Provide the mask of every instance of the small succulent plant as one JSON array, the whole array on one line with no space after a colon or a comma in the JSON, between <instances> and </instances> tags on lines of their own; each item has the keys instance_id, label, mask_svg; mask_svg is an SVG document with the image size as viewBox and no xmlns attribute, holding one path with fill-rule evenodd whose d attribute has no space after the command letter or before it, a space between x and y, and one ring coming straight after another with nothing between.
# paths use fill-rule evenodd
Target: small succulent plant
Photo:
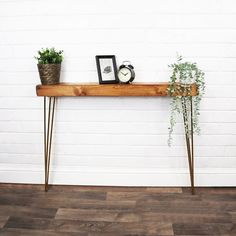
<instances>
[{"instance_id":1,"label":"small succulent plant","mask_svg":"<svg viewBox=\"0 0 236 236\"><path fill-rule=\"evenodd\" d=\"M38 60L38 64L60 64L62 62L63 58L63 50L56 51L55 48L43 48L39 51L38 52L38 56L34 56L36 57L34 58Z\"/></svg>"}]
</instances>

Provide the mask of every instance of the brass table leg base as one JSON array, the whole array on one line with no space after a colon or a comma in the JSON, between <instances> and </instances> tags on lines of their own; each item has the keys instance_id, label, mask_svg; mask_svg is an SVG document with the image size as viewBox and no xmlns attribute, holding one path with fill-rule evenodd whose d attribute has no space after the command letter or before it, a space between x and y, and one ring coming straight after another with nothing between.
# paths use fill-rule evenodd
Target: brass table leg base
<instances>
[{"instance_id":1,"label":"brass table leg base","mask_svg":"<svg viewBox=\"0 0 236 236\"><path fill-rule=\"evenodd\" d=\"M46 103L47 97L44 97L44 155L45 173L45 191L48 191L49 173L50 165L51 147L52 142L53 124L54 118L55 104L56 98L54 97L49 97L48 113L47 110L47 105Z\"/></svg>"},{"instance_id":2,"label":"brass table leg base","mask_svg":"<svg viewBox=\"0 0 236 236\"><path fill-rule=\"evenodd\" d=\"M189 168L190 178L191 186L191 191L193 196L195 194L194 177L194 153L193 134L193 106L192 97L184 97L182 101L183 117L184 121L184 125L186 142L187 152Z\"/></svg>"}]
</instances>

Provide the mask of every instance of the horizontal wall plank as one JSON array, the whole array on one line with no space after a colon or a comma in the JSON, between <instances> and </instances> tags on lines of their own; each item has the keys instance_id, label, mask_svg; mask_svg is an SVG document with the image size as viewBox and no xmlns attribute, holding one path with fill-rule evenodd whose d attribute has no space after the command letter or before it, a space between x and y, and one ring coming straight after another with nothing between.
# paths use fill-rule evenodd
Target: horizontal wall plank
<instances>
[{"instance_id":1,"label":"horizontal wall plank","mask_svg":"<svg viewBox=\"0 0 236 236\"><path fill-rule=\"evenodd\" d=\"M185 154L182 156L160 156L160 154L143 156L139 155L135 156L125 155L120 156L118 155L115 156L111 154L110 156L96 156L64 155L59 155L53 156L51 164L55 167L58 166L72 166L76 165L80 167L84 167L89 168L89 167L96 168L108 167L115 168L128 168L132 169L141 168L151 168L149 169L158 168L188 168ZM230 157L222 157L224 156L217 157L213 156L209 157L205 156L201 156L195 155L195 167L200 169L211 168L227 168L228 165L235 166L235 160L234 156ZM13 154L9 155L0 153L0 162L3 164L20 164L26 165L28 164L37 165L41 168L44 162L43 155L37 155L33 154L29 155L25 154Z\"/></svg>"},{"instance_id":2,"label":"horizontal wall plank","mask_svg":"<svg viewBox=\"0 0 236 236\"><path fill-rule=\"evenodd\" d=\"M84 34L84 30L78 30L70 29L66 30L67 37L70 37L71 44L88 42L93 43L103 42L122 43L135 41L139 43L147 41L148 42L152 42L161 43L165 42L172 43L175 37L175 41L185 43L199 42L204 43L235 42L236 37L235 34L236 29L191 29L145 29L139 28L141 29L90 29L86 30L86 34ZM57 43L62 44L67 42L67 38L63 37L65 31L61 30L47 30L47 37L42 37L42 32L33 29L28 33L28 37L24 37L24 34L20 34L16 31L4 31L0 32L3 43L8 45L17 44L31 44L32 42L36 43L49 44L53 44L53 38L57 37ZM125 37L121 37L122 34L127 36Z\"/></svg>"},{"instance_id":3,"label":"horizontal wall plank","mask_svg":"<svg viewBox=\"0 0 236 236\"><path fill-rule=\"evenodd\" d=\"M87 42L72 45L68 42L63 45L63 47L66 52L66 55L71 59L67 62L72 62L80 59L87 58L94 58L94 54L101 54L105 50L109 52L116 52L118 56L117 60L125 55L131 57L135 57L139 58L141 54L149 57L153 57L160 62L169 58L173 61L173 56L177 51L180 53L193 60L198 60L199 58L222 59L229 60L235 58L236 46L234 43L223 43L221 42L217 44L206 43L204 44L199 42L186 44L187 43L165 43L167 42L159 43L145 43L147 42L139 43L135 42L127 43L119 43L120 47L118 51L114 48L118 45L110 42L109 44L103 43L97 43L91 44ZM20 62L20 60L27 60L29 63L33 61L32 55L37 53L38 48L40 48L42 44L38 43L39 44L34 43L26 46L18 44L12 45L0 45L0 50L3 52L0 56L0 60L11 60ZM86 46L86 50L82 50L85 48Z\"/></svg>"},{"instance_id":4,"label":"horizontal wall plank","mask_svg":"<svg viewBox=\"0 0 236 236\"><path fill-rule=\"evenodd\" d=\"M160 112L156 111L133 111L125 110L117 111L110 109L112 110L86 110L82 111L74 110L76 111L68 110L58 110L56 120L59 121L75 121L79 122L81 121L86 122L84 121L92 122L90 121L113 122L117 122L121 121L130 122L166 122L169 117L169 111L163 111ZM1 110L0 121L14 120L15 121L43 121L43 115L42 110L30 110L30 117L29 114L29 110L13 110ZM235 123L235 119L236 111L202 111L201 114L200 121L203 123L221 122L226 123ZM180 122L182 121L179 116L176 121Z\"/></svg>"},{"instance_id":5,"label":"horizontal wall plank","mask_svg":"<svg viewBox=\"0 0 236 236\"><path fill-rule=\"evenodd\" d=\"M75 122L77 121L69 122L60 121L55 124L55 134L71 134L75 133L86 134L113 134L111 133L120 134L140 134L165 135L168 133L169 121L164 122L160 123L152 122L147 123L145 122L132 122L132 124L126 121L122 122L110 122L112 123L104 122ZM41 121L0 121L1 131L4 133L38 133L42 134L43 130L43 125ZM201 135L212 135L216 134L219 135L236 134L236 124L232 123L201 123ZM183 134L183 123L177 123L175 129L174 134L178 135ZM196 138L200 138L200 136Z\"/></svg>"},{"instance_id":6,"label":"horizontal wall plank","mask_svg":"<svg viewBox=\"0 0 236 236\"><path fill-rule=\"evenodd\" d=\"M141 156L154 157L165 156L169 156L173 157L178 156L186 156L186 148L184 145L180 146L173 145L173 147L161 146L150 146L114 145L93 145L93 149L89 149L89 145L82 145L80 144L76 145L68 144L70 145L63 144L58 145L54 145L52 151L53 155L61 155L86 156L105 156L109 158L111 156ZM3 157L9 155L11 156L16 154L25 155L43 155L43 149L41 144L2 144L1 147L0 152ZM226 159L229 157L235 157L236 150L235 146L196 146L196 155L200 157L225 157Z\"/></svg>"},{"instance_id":7,"label":"horizontal wall plank","mask_svg":"<svg viewBox=\"0 0 236 236\"><path fill-rule=\"evenodd\" d=\"M39 76L36 70L36 65L34 65L34 72L26 71L1 71L0 67L0 73L1 77L6 78L5 80L0 80L0 85L30 85L34 86L40 82ZM94 71L80 71L77 69L83 69L77 67L72 69L74 70L65 72L63 67L64 63L63 62L62 68L62 72L61 77L62 81L67 82L98 82L97 73L95 70L95 67L93 67ZM151 70L145 71L139 70L139 80L137 77L134 81L147 82L160 82L169 80L170 71L169 71L166 63L162 68L156 69L156 67ZM206 75L207 77L207 83L213 85L219 85L234 84L235 80L234 79L235 71L223 71L207 71ZM122 55L120 55L119 60L123 60L121 59L125 57ZM151 75L151 77L147 77L147 73ZM206 44L203 48L208 47ZM97 45L98 48L102 46ZM172 58L171 62L174 60ZM195 45L190 46L194 47ZM160 57L160 61L162 60ZM19 80L20 77L20 82Z\"/></svg>"},{"instance_id":8,"label":"horizontal wall plank","mask_svg":"<svg viewBox=\"0 0 236 236\"><path fill-rule=\"evenodd\" d=\"M118 28L172 28L181 28L179 29L188 28L198 28L224 29L231 28L229 29L236 28L236 24L234 20L236 16L229 14L218 14L212 15L204 14L206 15L196 14L191 15L179 14L164 14L160 15L156 14L147 14L145 21L141 18L139 14L135 13L131 14L119 14L109 15L109 22L107 19L107 15L101 14L96 14L94 17L97 17L95 22L93 17L91 17L82 15L67 15L63 14L57 15L46 15L42 17L42 15L34 16L22 16L2 17L2 20L8 23L1 27L1 31L28 30L32 30L32 25L33 23L36 30L58 30L65 29L63 30L72 29L96 29L100 28L102 29L106 28L111 29ZM55 22L60 22L60 24L55 25ZM73 22L77 22L77 24L73 24Z\"/></svg>"},{"instance_id":9,"label":"horizontal wall plank","mask_svg":"<svg viewBox=\"0 0 236 236\"><path fill-rule=\"evenodd\" d=\"M94 170L94 169L89 170L84 168L79 169L76 171L71 169L63 170L60 169L52 171L51 181L60 184L68 184L91 185L126 186L137 186L137 180L140 186L189 186L189 178L187 169L155 169L152 171L148 169L132 171L121 169L116 171L109 169ZM41 169L30 166L23 167L14 165L14 169L10 166L0 169L0 177L3 182L15 182L15 177L16 175L19 183L36 183L43 182L44 173ZM196 178L196 186L217 186L221 185L228 186L235 186L235 169L229 170L229 168L222 173L222 169L219 170L214 168L202 171L198 170ZM28 173L25 173L27 169ZM95 174L96 178L93 178Z\"/></svg>"},{"instance_id":10,"label":"horizontal wall plank","mask_svg":"<svg viewBox=\"0 0 236 236\"><path fill-rule=\"evenodd\" d=\"M80 144L85 145L138 145L145 145L154 146L152 145L160 146L164 146L167 142L168 135L160 135L146 134L147 135L136 134L82 134L76 133L70 134L66 133L54 135L54 144L77 144L79 139ZM43 144L38 140L42 139L42 134L28 133L21 134L19 133L0 133L0 140L1 144L15 143L22 144L35 144L33 143ZM235 135L202 135L200 139L195 140L196 145L204 146L223 145L236 145L236 141L233 137ZM176 145L180 145L184 144L185 137L182 133L182 135L173 135L173 141Z\"/></svg>"},{"instance_id":11,"label":"horizontal wall plank","mask_svg":"<svg viewBox=\"0 0 236 236\"><path fill-rule=\"evenodd\" d=\"M98 109L101 110L105 110L111 107L117 110L147 110L170 111L170 100L165 98L154 98L148 97L144 99L139 97L131 98L117 98L115 104L113 99L109 99L99 98L99 102L93 98L82 98L81 96L80 100L68 98L58 99L57 104L57 109L64 110L94 110ZM42 109L43 105L43 99L39 99L38 97L26 98L28 97L18 97L18 100L14 97L2 97L0 100L0 105L1 109L28 109L32 110ZM228 97L230 98L223 98L213 97L215 98L204 97L201 106L201 110L210 111L235 111L236 109L235 102L236 104L236 98Z\"/></svg>"},{"instance_id":12,"label":"horizontal wall plank","mask_svg":"<svg viewBox=\"0 0 236 236\"><path fill-rule=\"evenodd\" d=\"M146 57L145 53L142 59L138 55L134 56L131 51L131 54L126 56L132 59L133 64L137 69L137 76L141 73L146 72L146 76L151 75L151 70L149 73L148 67L152 67L159 71L168 70L168 65L173 62L173 57L158 57L147 55ZM94 81L97 81L96 68L95 59L94 55L102 53L98 51L99 52L93 52L93 54L77 58L73 58L69 60L65 60L62 65L62 70L66 72L71 71L77 71L82 72L84 71L95 72ZM236 62L235 61L235 57L218 58L212 57L207 58L205 57L197 57L199 67L205 71L235 71ZM0 71L5 72L7 71L11 72L12 70L11 63L15 63L16 65L14 69L15 71L30 72L35 72L34 77L36 78L31 82L36 82L38 77L37 67L36 64L37 62L31 58L24 59L26 58L13 59L9 58L10 59L1 59L0 61L2 65ZM192 58L188 56L188 60L196 61L196 57ZM164 80L162 78L158 78L160 82ZM32 51L31 55L38 53ZM121 57L119 52L117 59ZM208 78L208 74L206 72L206 78ZM134 50L138 51L138 47ZM148 53L147 48L146 49L146 54ZM151 48L150 51L154 51ZM145 65L143 61L146 61ZM121 61L119 64L123 63Z\"/></svg>"},{"instance_id":13,"label":"horizontal wall plank","mask_svg":"<svg viewBox=\"0 0 236 236\"><path fill-rule=\"evenodd\" d=\"M65 15L78 14L98 14L98 12L105 14L137 13L141 13L148 14L152 13L159 14L167 13L172 14L180 13L183 14L201 14L205 13L209 14L230 13L236 13L235 9L231 7L234 3L234 0L227 0L227 4L222 0L216 3L215 1L209 1L199 0L197 6L193 5L193 1L180 0L178 4L173 2L173 0L166 0L163 4L163 1L159 0L150 0L148 6L145 1L138 2L134 0L127 2L125 0L121 0L119 6L117 3L114 7L114 4L105 0L100 0L98 3L91 0L89 0L82 4L76 5L77 1L73 0L69 7L66 1L61 1L56 9L54 3L59 3L55 0L53 0L51 5L49 5L46 9L41 7L41 2L48 2L45 0L31 2L26 0L23 5L15 0L9 1L2 1L3 7L1 10L0 15L10 16L14 16L13 12L10 11L16 6L16 10L14 11L15 15L48 15L49 13L54 15L61 14ZM123 8L123 4L127 4L127 8ZM106 4L106 8L102 7ZM172 8L169 7L173 4ZM65 13L65 9L67 10Z\"/></svg>"}]
</instances>

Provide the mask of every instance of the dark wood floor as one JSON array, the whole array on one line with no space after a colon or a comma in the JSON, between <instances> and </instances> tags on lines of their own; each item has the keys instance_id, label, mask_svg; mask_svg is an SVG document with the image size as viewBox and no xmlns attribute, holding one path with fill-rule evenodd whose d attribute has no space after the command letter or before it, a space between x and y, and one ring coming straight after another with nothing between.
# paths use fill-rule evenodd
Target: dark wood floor
<instances>
[{"instance_id":1,"label":"dark wood floor","mask_svg":"<svg viewBox=\"0 0 236 236\"><path fill-rule=\"evenodd\" d=\"M3 236L59 236L63 235L74 236L139 236L174 235L236 235L236 188L197 188L196 195L192 196L188 188L136 188L114 187L90 187L68 186L51 186L49 192L45 193L42 186L34 185L20 185L0 184L0 235Z\"/></svg>"}]
</instances>

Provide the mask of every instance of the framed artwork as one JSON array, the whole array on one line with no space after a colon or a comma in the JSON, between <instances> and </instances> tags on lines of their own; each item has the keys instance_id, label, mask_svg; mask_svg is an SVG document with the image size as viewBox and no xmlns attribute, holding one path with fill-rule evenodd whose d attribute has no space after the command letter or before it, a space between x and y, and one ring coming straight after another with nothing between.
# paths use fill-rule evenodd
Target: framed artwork
<instances>
[{"instance_id":1,"label":"framed artwork","mask_svg":"<svg viewBox=\"0 0 236 236\"><path fill-rule=\"evenodd\" d=\"M96 58L97 69L99 81L99 84L114 84L119 82L117 75L117 67L116 62L115 55L97 55Z\"/></svg>"}]
</instances>

